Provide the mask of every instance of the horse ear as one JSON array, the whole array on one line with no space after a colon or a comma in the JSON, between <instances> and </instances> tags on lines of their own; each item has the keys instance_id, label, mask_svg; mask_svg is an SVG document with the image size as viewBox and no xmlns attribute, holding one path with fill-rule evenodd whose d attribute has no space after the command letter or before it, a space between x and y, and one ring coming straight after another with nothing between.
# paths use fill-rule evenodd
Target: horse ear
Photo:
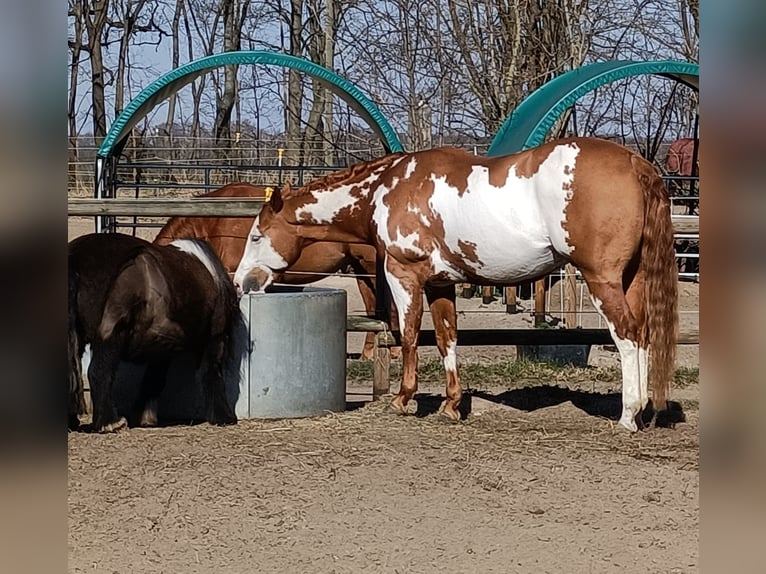
<instances>
[{"instance_id":1,"label":"horse ear","mask_svg":"<svg viewBox=\"0 0 766 574\"><path fill-rule=\"evenodd\" d=\"M282 209L283 205L283 196L282 198L283 191L278 187L273 189L268 202L274 213L278 212ZM287 184L287 190L289 193L289 184Z\"/></svg>"}]
</instances>

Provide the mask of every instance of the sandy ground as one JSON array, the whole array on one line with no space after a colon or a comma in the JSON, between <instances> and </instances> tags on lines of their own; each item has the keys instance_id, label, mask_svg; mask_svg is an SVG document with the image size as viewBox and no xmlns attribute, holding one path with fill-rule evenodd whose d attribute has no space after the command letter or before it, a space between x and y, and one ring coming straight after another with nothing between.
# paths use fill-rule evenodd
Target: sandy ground
<instances>
[{"instance_id":1,"label":"sandy ground","mask_svg":"<svg viewBox=\"0 0 766 574\"><path fill-rule=\"evenodd\" d=\"M219 428L206 424L130 430L116 435L69 433L69 571L81 573L409 572L630 573L637 572L682 573L698 571L699 476L698 385L672 391L684 405L686 420L673 428L654 428L631 435L614 424L619 415L619 386L594 379L576 385L554 380L543 384L518 381L473 392L469 419L455 424L435 415L444 387L421 387L415 416L395 415L387 405L390 397L370 403L370 380L349 385L347 411L316 418L269 421L246 420L233 427ZM500 300L485 307L478 298L458 300L460 328L529 326L531 314L505 315ZM459 347L460 361L491 361L516 355L513 347ZM349 313L364 311L352 279L332 277L317 284L349 289ZM587 359L592 366L618 364L615 352L595 346ZM682 283L682 310L698 307L697 285ZM698 366L698 347L680 347L678 365ZM92 230L92 222L71 219L70 238ZM360 351L363 334L349 334L348 351ZM696 312L681 316L686 325L696 325ZM420 357L436 356L435 349L423 348Z\"/></svg>"}]
</instances>

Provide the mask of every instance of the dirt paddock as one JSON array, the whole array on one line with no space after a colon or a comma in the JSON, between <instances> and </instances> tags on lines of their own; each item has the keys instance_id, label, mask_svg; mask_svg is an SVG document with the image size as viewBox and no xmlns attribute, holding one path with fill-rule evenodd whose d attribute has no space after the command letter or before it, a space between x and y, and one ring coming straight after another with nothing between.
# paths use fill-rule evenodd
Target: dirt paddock
<instances>
[{"instance_id":1,"label":"dirt paddock","mask_svg":"<svg viewBox=\"0 0 766 574\"><path fill-rule=\"evenodd\" d=\"M69 433L69 571L76 573L375 573L631 573L636 572L681 573L698 571L699 478L698 389L696 382L672 390L672 398L680 403L685 419L673 428L651 428L632 435L618 426L621 387L599 367L617 364L615 354L594 346L585 375L573 381L564 370L541 381L491 379L486 385L471 384L469 418L459 423L447 422L436 412L444 392L441 381L421 385L416 415L395 415L388 405L390 397L371 403L371 381L360 377L349 383L347 411L310 419L246 420L225 429L204 424L130 430L113 435ZM510 349L458 348L461 363L492 363L514 354ZM477 302L462 301L461 326L476 320ZM681 349L679 366L697 366L697 347ZM361 338L349 337L350 352L361 349ZM349 310L355 305L353 286L349 291ZM435 355L433 349L423 349L424 360ZM509 320L505 314L493 314L500 322ZM70 226L70 240L80 228Z\"/></svg>"}]
</instances>

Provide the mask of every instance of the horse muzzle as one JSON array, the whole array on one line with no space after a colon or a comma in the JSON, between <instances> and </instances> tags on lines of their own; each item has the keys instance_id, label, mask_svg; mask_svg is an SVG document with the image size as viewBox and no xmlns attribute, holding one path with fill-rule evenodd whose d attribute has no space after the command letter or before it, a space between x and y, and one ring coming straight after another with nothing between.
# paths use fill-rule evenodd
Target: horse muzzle
<instances>
[{"instance_id":1,"label":"horse muzzle","mask_svg":"<svg viewBox=\"0 0 766 574\"><path fill-rule=\"evenodd\" d=\"M269 271L259 268L255 268L246 275L242 281L241 285L235 282L238 293L240 296L246 293L255 292L262 292L273 282L273 274Z\"/></svg>"}]
</instances>

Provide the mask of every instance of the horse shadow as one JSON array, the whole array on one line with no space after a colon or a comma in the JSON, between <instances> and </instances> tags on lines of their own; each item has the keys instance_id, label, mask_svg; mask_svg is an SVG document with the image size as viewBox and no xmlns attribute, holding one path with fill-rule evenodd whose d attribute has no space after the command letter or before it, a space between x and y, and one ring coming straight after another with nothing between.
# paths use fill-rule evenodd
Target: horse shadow
<instances>
[{"instance_id":1,"label":"horse shadow","mask_svg":"<svg viewBox=\"0 0 766 574\"><path fill-rule=\"evenodd\" d=\"M492 402L526 412L530 412L570 402L577 408L591 416L619 421L622 411L622 393L603 393L569 389L564 387L549 385L542 385L509 390L495 394L479 390L464 391L460 406L461 420L465 420L472 411L473 396ZM680 402L669 401L666 409L658 412L654 408L651 400L642 413L642 421L645 427L652 425L668 429L687 420ZM421 393L414 396L417 401L416 417L425 417L439 412L444 399L438 395Z\"/></svg>"}]
</instances>

